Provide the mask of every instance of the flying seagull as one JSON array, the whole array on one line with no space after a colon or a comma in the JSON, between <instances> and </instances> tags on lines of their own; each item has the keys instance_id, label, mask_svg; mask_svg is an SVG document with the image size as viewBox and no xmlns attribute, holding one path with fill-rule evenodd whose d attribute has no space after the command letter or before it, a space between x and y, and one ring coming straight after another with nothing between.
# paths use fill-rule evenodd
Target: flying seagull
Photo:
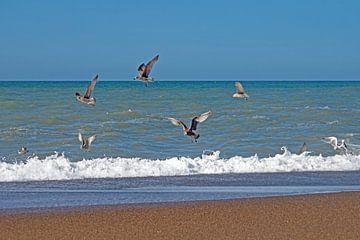
<instances>
[{"instance_id":1,"label":"flying seagull","mask_svg":"<svg viewBox=\"0 0 360 240\"><path fill-rule=\"evenodd\" d=\"M298 155L300 155L305 152L307 151L307 146L305 142L304 142L298 153Z\"/></svg>"},{"instance_id":2,"label":"flying seagull","mask_svg":"<svg viewBox=\"0 0 360 240\"><path fill-rule=\"evenodd\" d=\"M184 122L181 121L174 118L169 117L168 120L170 120L173 125L178 126L182 126L184 133L184 135L186 135L190 137L191 138L191 142L197 142L197 140L200 136L201 135L195 132L195 131L197 128L198 123L202 123L203 122L212 114L211 111L209 111L204 113L199 116L196 116L192 119L191 126L190 128L185 125Z\"/></svg>"},{"instance_id":3,"label":"flying seagull","mask_svg":"<svg viewBox=\"0 0 360 240\"><path fill-rule=\"evenodd\" d=\"M158 61L159 57L159 55L156 55L154 58L149 61L146 65L143 62L138 68L138 75L133 79L135 80L139 80L144 82L146 86L147 86L149 82L153 82L155 80L154 78L149 76L150 73L154 64Z\"/></svg>"},{"instance_id":4,"label":"flying seagull","mask_svg":"<svg viewBox=\"0 0 360 240\"><path fill-rule=\"evenodd\" d=\"M94 135L88 138L83 137L81 133L79 131L78 138L81 143L80 148L80 149L84 150L88 150L91 144L95 141L96 137L96 135Z\"/></svg>"},{"instance_id":5,"label":"flying seagull","mask_svg":"<svg viewBox=\"0 0 360 240\"><path fill-rule=\"evenodd\" d=\"M236 93L233 94L233 97L238 98L244 98L246 101L249 97L245 91L242 85L238 80L236 83L235 81L235 85Z\"/></svg>"},{"instance_id":6,"label":"flying seagull","mask_svg":"<svg viewBox=\"0 0 360 240\"><path fill-rule=\"evenodd\" d=\"M345 151L346 154L348 152L348 148L347 144L346 144L344 139L342 139L340 143L339 143L337 138L332 136L333 137L326 137L322 138L323 141L331 145L335 151L337 150L341 151Z\"/></svg>"},{"instance_id":7,"label":"flying seagull","mask_svg":"<svg viewBox=\"0 0 360 240\"><path fill-rule=\"evenodd\" d=\"M18 150L18 154L21 155L26 155L24 154L28 153L28 149L27 148L23 146L22 148Z\"/></svg>"},{"instance_id":8,"label":"flying seagull","mask_svg":"<svg viewBox=\"0 0 360 240\"><path fill-rule=\"evenodd\" d=\"M95 106L96 102L96 98L92 97L91 98L91 94L95 86L96 82L98 78L98 74L90 81L89 85L88 85L85 93L83 97L80 93L76 92L76 99L80 102L90 105Z\"/></svg>"}]
</instances>

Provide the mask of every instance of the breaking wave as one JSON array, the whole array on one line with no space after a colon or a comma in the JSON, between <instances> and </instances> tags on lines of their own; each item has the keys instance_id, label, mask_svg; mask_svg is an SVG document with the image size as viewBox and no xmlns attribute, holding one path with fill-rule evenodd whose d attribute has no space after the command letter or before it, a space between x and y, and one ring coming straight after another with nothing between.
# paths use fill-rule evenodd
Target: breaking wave
<instances>
[{"instance_id":1,"label":"breaking wave","mask_svg":"<svg viewBox=\"0 0 360 240\"><path fill-rule=\"evenodd\" d=\"M194 158L186 157L174 157L162 160L158 159L156 160L136 158L109 157L90 159L85 159L76 162L72 161L63 154L56 153L40 160L37 156L29 158L26 162L11 163L5 162L0 162L0 182L52 180L64 180L94 178L114 178L137 177L162 176L188 175L203 174L251 173L265 173L301 171L351 171L360 170L360 155L337 155L325 157L321 155L316 156L312 156L306 153L300 155L292 154L284 147L284 153L264 158L260 158L256 155L249 157L236 156L226 159L221 158L219 151L214 152L208 151L204 152L201 157Z\"/></svg>"}]
</instances>

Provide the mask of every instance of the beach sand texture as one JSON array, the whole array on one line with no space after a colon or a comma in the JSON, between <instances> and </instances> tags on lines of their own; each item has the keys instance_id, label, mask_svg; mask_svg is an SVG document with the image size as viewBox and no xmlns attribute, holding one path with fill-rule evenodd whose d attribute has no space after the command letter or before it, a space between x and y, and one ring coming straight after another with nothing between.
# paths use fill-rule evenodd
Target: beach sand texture
<instances>
[{"instance_id":1,"label":"beach sand texture","mask_svg":"<svg viewBox=\"0 0 360 240\"><path fill-rule=\"evenodd\" d=\"M335 193L312 195L247 199L220 201L194 202L167 204L133 205L121 206L107 206L56 210L52 209L38 212L16 213L3 212L0 219L1 239L193 239L331 239L360 239L360 192L350 192L348 193Z\"/></svg>"}]
</instances>

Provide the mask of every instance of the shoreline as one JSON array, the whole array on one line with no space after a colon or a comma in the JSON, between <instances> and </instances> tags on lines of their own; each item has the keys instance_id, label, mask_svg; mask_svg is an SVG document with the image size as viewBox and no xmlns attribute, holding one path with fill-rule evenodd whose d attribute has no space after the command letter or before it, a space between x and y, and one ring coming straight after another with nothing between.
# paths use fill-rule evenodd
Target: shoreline
<instances>
[{"instance_id":1,"label":"shoreline","mask_svg":"<svg viewBox=\"0 0 360 240\"><path fill-rule=\"evenodd\" d=\"M272 239L360 239L360 228L358 224L360 220L360 192L340 192L290 196L263 197L225 200L167 203L110 205L62 208L56 209L52 208L37 212L0 212L0 229L3 229L1 235L5 239L30 239L48 239L52 238L73 239L107 239L111 238L136 239Z\"/></svg>"},{"instance_id":2,"label":"shoreline","mask_svg":"<svg viewBox=\"0 0 360 240\"><path fill-rule=\"evenodd\" d=\"M334 194L351 193L360 193L360 190L344 190L342 191L336 191L308 193L300 193L280 195L274 195L254 196L233 198L225 199L203 200L191 200L162 202L134 203L124 203L106 204L102 204L70 206L48 207L40 207L18 208L8 208L0 209L0 217L8 215L35 214L43 214L45 213L50 214L72 212L84 212L89 210L92 211L100 211L108 209L116 209L123 210L135 208L143 208L166 207L173 207L187 205L198 205L210 203L224 203L236 201L258 200L265 199L270 199L300 197Z\"/></svg>"}]
</instances>

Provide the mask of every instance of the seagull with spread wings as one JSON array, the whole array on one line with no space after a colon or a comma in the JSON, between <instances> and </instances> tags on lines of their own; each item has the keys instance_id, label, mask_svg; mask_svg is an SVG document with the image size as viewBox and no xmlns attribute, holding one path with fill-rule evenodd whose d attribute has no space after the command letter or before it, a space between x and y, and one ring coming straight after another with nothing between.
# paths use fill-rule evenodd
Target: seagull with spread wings
<instances>
[{"instance_id":1,"label":"seagull with spread wings","mask_svg":"<svg viewBox=\"0 0 360 240\"><path fill-rule=\"evenodd\" d=\"M191 142L197 142L197 140L200 136L201 135L195 132L195 131L197 128L198 123L201 123L208 119L208 117L212 114L211 111L209 111L204 113L199 116L196 116L192 119L191 126L190 128L185 125L183 121L173 118L169 117L168 120L170 120L173 125L178 126L182 126L184 133L184 135L188 136L191 138Z\"/></svg>"},{"instance_id":2,"label":"seagull with spread wings","mask_svg":"<svg viewBox=\"0 0 360 240\"><path fill-rule=\"evenodd\" d=\"M138 68L138 75L133 79L135 80L139 80L144 82L146 86L147 86L149 82L153 82L155 80L154 78L149 76L150 73L154 64L158 61L159 57L159 55L156 55L154 58L149 61L146 65L143 62Z\"/></svg>"},{"instance_id":3,"label":"seagull with spread wings","mask_svg":"<svg viewBox=\"0 0 360 240\"><path fill-rule=\"evenodd\" d=\"M24 147L20 147L22 148L18 150L18 154L20 155L24 155L28 153L29 152L27 148L23 146Z\"/></svg>"},{"instance_id":4,"label":"seagull with spread wings","mask_svg":"<svg viewBox=\"0 0 360 240\"><path fill-rule=\"evenodd\" d=\"M95 141L96 137L96 135L94 135L88 138L84 137L79 131L78 138L78 140L81 142L80 149L84 150L88 150L89 149L91 144Z\"/></svg>"},{"instance_id":5,"label":"seagull with spread wings","mask_svg":"<svg viewBox=\"0 0 360 240\"><path fill-rule=\"evenodd\" d=\"M330 137L326 137L322 138L323 141L331 145L335 151L346 152L344 153L349 153L349 150L347 144L346 144L344 139L341 140L341 142L338 142L338 139L336 137L332 136Z\"/></svg>"},{"instance_id":6,"label":"seagull with spread wings","mask_svg":"<svg viewBox=\"0 0 360 240\"><path fill-rule=\"evenodd\" d=\"M96 98L92 97L91 98L91 93L92 93L95 86L96 82L98 78L98 73L91 81L87 87L86 91L83 97L80 93L76 92L76 99L80 102L90 105L95 106L96 102Z\"/></svg>"},{"instance_id":7,"label":"seagull with spread wings","mask_svg":"<svg viewBox=\"0 0 360 240\"><path fill-rule=\"evenodd\" d=\"M235 81L235 85L236 93L233 94L233 97L240 98L244 98L246 101L249 97L245 91L242 85L238 80L236 83Z\"/></svg>"}]
</instances>

